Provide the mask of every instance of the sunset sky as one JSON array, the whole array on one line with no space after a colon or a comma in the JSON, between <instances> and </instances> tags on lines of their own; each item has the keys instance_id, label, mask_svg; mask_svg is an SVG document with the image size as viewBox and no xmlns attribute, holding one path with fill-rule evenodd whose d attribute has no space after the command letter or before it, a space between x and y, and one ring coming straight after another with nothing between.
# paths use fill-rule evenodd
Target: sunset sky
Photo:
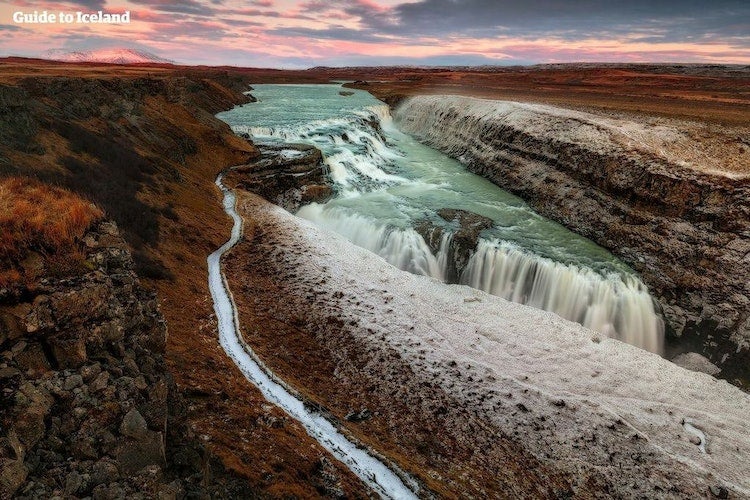
<instances>
[{"instance_id":1,"label":"sunset sky","mask_svg":"<svg viewBox=\"0 0 750 500\"><path fill-rule=\"evenodd\" d=\"M12 1L0 4L0 55L40 56L50 49L83 50L110 47L124 47L145 50L179 63L297 68L321 65L334 66L400 64L445 65L514 64L582 61L697 62L750 64L750 1L638 0L623 1L595 0L565 1L553 0L494 1L490 0L282 0L189 0L178 2L163 0L81 0L50 2ZM13 23L13 13L19 10L28 13L46 10L52 12L132 11L130 25L33 25Z\"/></svg>"}]
</instances>

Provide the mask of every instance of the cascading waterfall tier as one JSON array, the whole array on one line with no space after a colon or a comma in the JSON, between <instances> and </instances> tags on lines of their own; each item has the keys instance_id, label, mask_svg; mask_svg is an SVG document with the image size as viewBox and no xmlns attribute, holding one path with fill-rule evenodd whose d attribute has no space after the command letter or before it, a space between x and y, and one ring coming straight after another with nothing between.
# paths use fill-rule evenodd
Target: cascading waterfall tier
<instances>
[{"instance_id":1,"label":"cascading waterfall tier","mask_svg":"<svg viewBox=\"0 0 750 500\"><path fill-rule=\"evenodd\" d=\"M384 121L390 120L387 106L372 106L344 117L336 117L288 126L265 127L259 126L233 125L233 130L238 133L248 134L257 140L272 142L307 142L315 145L325 151L329 151L326 162L333 181L340 196L353 196L365 191L370 191L390 185L408 182L405 178L388 173L388 163L400 155L389 147L379 125Z\"/></svg>"},{"instance_id":2,"label":"cascading waterfall tier","mask_svg":"<svg viewBox=\"0 0 750 500\"><path fill-rule=\"evenodd\" d=\"M398 268L416 274L430 276L441 280L445 278L444 266L439 257L434 256L430 248L419 233L411 228L399 229L383 224L378 223L361 215L349 213L341 209L331 208L315 203L303 207L297 212L298 216L313 221L319 226L341 234L357 245L371 251Z\"/></svg>"},{"instance_id":3,"label":"cascading waterfall tier","mask_svg":"<svg viewBox=\"0 0 750 500\"><path fill-rule=\"evenodd\" d=\"M460 278L462 283L509 300L553 312L564 318L653 352L662 352L664 323L654 310L654 301L643 284L634 277L615 275L606 277L587 269L562 264L527 253L505 242L480 240L476 251L472 256Z\"/></svg>"},{"instance_id":4,"label":"cascading waterfall tier","mask_svg":"<svg viewBox=\"0 0 750 500\"><path fill-rule=\"evenodd\" d=\"M560 263L532 254L506 242L480 238L475 252L471 255L465 268L455 281L513 301L548 311L602 333L654 352L661 352L664 326L662 319L655 313L653 300L644 285L634 277L615 274L604 276L589 269ZM354 243L373 252L400 269L445 281L454 265L453 233L447 231L442 235L438 249L434 252L419 233L411 228L401 229L376 222L363 216L314 203L301 208L298 215L334 232L341 234Z\"/></svg>"},{"instance_id":5,"label":"cascading waterfall tier","mask_svg":"<svg viewBox=\"0 0 750 500\"><path fill-rule=\"evenodd\" d=\"M336 85L281 86L257 85L254 92L262 101L219 115L237 131L251 134L256 142L307 142L321 149L336 189L336 197L323 205L314 203L301 208L297 215L344 236L401 269L445 281L463 283L513 301L550 311L590 328L654 352L662 351L664 325L645 286L630 269L599 246L534 213L524 202L468 171L462 165L396 129L386 106L360 90L350 97L340 96ZM483 231L461 266L456 265L455 223L434 215L444 208L463 210L492 220L492 227ZM415 227L426 220L442 231L438 245L429 245ZM295 109L280 108L278 103L294 101Z\"/></svg>"}]
</instances>

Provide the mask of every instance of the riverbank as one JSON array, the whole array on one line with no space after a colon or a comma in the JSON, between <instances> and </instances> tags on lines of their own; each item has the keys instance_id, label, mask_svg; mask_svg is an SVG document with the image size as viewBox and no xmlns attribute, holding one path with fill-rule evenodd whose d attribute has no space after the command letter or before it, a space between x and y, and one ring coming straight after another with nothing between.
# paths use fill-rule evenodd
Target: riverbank
<instances>
[{"instance_id":1,"label":"riverbank","mask_svg":"<svg viewBox=\"0 0 750 500\"><path fill-rule=\"evenodd\" d=\"M466 287L444 285L429 278L403 273L331 232L318 229L255 196L239 192L238 208L245 221L245 238L226 258L225 271L236 302L245 339L272 370L344 425L355 437L387 456L438 494L491 496L501 494L540 497L570 493L585 495L603 491L616 496L665 495L677 497L709 494L709 488L726 488L744 496L750 493L743 457L750 451L750 437L744 429L743 414L750 410L750 398L725 382L677 367L657 356L599 335L547 313L515 304ZM697 439L683 421L705 432L709 449L705 455L691 440ZM498 475L497 463L507 464Z\"/></svg>"}]
</instances>

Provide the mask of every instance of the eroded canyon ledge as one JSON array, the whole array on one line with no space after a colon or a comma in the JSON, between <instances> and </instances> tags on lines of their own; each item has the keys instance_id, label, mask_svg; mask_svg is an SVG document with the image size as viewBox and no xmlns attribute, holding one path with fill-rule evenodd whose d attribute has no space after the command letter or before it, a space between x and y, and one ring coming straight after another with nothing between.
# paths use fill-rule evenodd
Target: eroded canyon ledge
<instances>
[{"instance_id":1,"label":"eroded canyon ledge","mask_svg":"<svg viewBox=\"0 0 750 500\"><path fill-rule=\"evenodd\" d=\"M750 345L749 284L750 254L750 178L740 169L725 171L712 149L696 141L686 122L677 127L674 122L634 121L544 105L485 100L466 97L433 95L409 97L395 106L394 117L402 129L443 152L462 161L472 171L523 198L540 213L559 222L612 251L640 273L661 305L670 335L681 350L697 350L719 365L728 379L746 379Z\"/></svg>"}]
</instances>

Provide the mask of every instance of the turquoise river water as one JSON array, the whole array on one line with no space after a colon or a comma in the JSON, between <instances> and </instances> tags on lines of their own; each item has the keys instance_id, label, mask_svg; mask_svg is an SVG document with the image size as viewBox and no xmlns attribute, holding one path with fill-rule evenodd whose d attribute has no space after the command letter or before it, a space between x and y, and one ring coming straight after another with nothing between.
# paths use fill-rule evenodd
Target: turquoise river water
<instances>
[{"instance_id":1,"label":"turquoise river water","mask_svg":"<svg viewBox=\"0 0 750 500\"><path fill-rule=\"evenodd\" d=\"M259 101L217 115L239 133L249 133L257 144L308 143L322 150L336 194L328 203L304 205L296 214L342 235L404 270L445 281L448 277L451 236L456 223L443 220L436 212L444 208L466 210L492 219L494 226L482 232L479 244L462 273L453 280L520 303L547 310L605 334L657 353L662 350L664 327L653 300L634 272L603 248L536 213L520 199L467 170L460 163L402 133L390 117L388 107L367 92L331 85L255 85L252 93ZM440 248L433 252L414 227L425 221L444 230ZM354 92L347 96L339 94L343 90Z\"/></svg>"}]
</instances>

